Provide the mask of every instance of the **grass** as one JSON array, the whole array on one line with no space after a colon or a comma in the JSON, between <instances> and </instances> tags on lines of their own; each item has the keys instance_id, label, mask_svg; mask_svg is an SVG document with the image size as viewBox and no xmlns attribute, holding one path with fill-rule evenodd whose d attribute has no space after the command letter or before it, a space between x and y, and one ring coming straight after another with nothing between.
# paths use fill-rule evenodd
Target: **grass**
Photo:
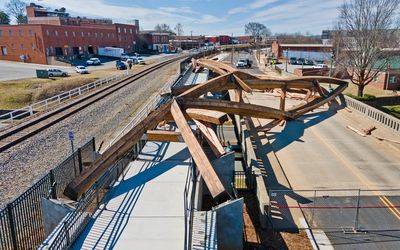
<instances>
[{"instance_id":1,"label":"grass","mask_svg":"<svg viewBox=\"0 0 400 250\"><path fill-rule=\"evenodd\" d=\"M114 69L107 69L103 70L93 71L89 74L84 75L74 74L68 77L57 77L46 79L41 79L35 78L18 80L4 81L0 82L0 109L8 110L21 108L29 105L35 102L46 99L72 89L89 83L108 76L125 73L122 71L118 71ZM134 66L131 70L136 70L143 66Z\"/></svg>"},{"instance_id":2,"label":"grass","mask_svg":"<svg viewBox=\"0 0 400 250\"><path fill-rule=\"evenodd\" d=\"M378 97L383 96L387 96L391 95L391 91L387 91L380 89L377 88L371 85L367 85L364 89L364 94L367 94L372 95ZM348 87L345 89L344 94L349 94L357 96L357 94L358 86L357 86L349 81Z\"/></svg>"},{"instance_id":3,"label":"grass","mask_svg":"<svg viewBox=\"0 0 400 250\"><path fill-rule=\"evenodd\" d=\"M392 115L400 119L400 105L395 105L393 106L383 106L382 109L383 111Z\"/></svg>"}]
</instances>

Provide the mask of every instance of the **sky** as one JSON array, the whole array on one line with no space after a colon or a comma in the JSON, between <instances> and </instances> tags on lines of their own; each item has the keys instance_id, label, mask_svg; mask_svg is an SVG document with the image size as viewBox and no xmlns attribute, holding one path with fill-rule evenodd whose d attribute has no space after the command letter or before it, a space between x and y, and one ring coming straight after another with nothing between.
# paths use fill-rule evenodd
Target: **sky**
<instances>
[{"instance_id":1,"label":"sky","mask_svg":"<svg viewBox=\"0 0 400 250\"><path fill-rule=\"evenodd\" d=\"M114 22L128 23L135 19L139 20L140 29L152 29L157 23L167 23L173 29L178 22L183 24L184 34L189 35L192 31L194 35L213 35L222 34L238 36L244 34L244 25L249 22L261 22L274 33L293 33L298 32L320 35L322 30L332 28L338 15L338 8L344 0L177 0L173 1L168 0L60 0L27 0L47 7L56 8L65 7L70 14L74 16L99 17L113 18ZM0 7L2 10L8 0L0 0Z\"/></svg>"}]
</instances>

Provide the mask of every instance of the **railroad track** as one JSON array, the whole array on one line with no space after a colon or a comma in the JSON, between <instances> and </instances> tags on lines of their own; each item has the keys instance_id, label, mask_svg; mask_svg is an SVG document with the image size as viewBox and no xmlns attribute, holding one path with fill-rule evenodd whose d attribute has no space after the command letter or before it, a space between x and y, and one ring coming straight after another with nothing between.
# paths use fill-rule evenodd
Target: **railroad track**
<instances>
[{"instance_id":1,"label":"railroad track","mask_svg":"<svg viewBox=\"0 0 400 250\"><path fill-rule=\"evenodd\" d=\"M132 75L107 86L99 89L84 96L50 111L21 123L17 125L4 130L5 131L0 132L0 153L35 135L70 116L80 111L107 96L124 87L149 74L154 71L174 62L181 60L185 58L181 56L158 63Z\"/></svg>"}]
</instances>

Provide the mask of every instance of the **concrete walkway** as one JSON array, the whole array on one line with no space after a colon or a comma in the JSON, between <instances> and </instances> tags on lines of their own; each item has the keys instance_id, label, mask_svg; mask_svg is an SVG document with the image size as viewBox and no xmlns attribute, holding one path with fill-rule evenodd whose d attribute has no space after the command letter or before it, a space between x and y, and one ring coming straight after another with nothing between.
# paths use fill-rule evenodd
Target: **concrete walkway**
<instances>
[{"instance_id":1,"label":"concrete walkway","mask_svg":"<svg viewBox=\"0 0 400 250\"><path fill-rule=\"evenodd\" d=\"M184 189L188 171L190 155L185 143L173 143L147 142L138 159L131 163L123 180L115 183L108 195L105 208L99 209L76 243L74 249L184 249L184 243Z\"/></svg>"}]
</instances>

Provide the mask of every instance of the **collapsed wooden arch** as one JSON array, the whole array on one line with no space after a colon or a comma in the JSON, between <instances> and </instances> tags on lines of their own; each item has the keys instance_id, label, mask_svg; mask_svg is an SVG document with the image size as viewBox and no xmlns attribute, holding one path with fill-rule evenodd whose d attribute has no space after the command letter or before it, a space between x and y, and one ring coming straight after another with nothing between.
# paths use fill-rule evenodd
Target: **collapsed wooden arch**
<instances>
[{"instance_id":1,"label":"collapsed wooden arch","mask_svg":"<svg viewBox=\"0 0 400 250\"><path fill-rule=\"evenodd\" d=\"M283 79L266 76L254 75L240 71L227 64L207 59L193 60L193 70L200 68L207 68L220 76L218 76L204 83L194 85L178 87L171 90L171 99L165 103L158 109L151 113L135 127L104 152L101 157L94 162L92 167L83 173L69 184L65 190L64 194L75 200L79 199L111 165L126 154L145 134L148 140L169 141L184 141L187 145L190 152L213 198L218 202L227 201L230 197L188 124L188 120L193 120L212 148L217 157L225 153L214 132L207 124L222 124L226 119L226 114L233 114L252 117L282 120L290 120L295 119L308 112L331 101L347 87L347 82L338 79L327 77L303 77L292 79ZM246 103L242 102L242 92L265 91L275 89L280 89L280 109ZM288 93L298 93L305 94L306 104L286 109L285 102ZM210 93L224 91L235 91L235 100L231 101L211 99L203 97ZM179 133L166 131L152 130L162 121L174 121L179 129ZM327 83L337 87L331 91L326 91L319 83Z\"/></svg>"}]
</instances>

